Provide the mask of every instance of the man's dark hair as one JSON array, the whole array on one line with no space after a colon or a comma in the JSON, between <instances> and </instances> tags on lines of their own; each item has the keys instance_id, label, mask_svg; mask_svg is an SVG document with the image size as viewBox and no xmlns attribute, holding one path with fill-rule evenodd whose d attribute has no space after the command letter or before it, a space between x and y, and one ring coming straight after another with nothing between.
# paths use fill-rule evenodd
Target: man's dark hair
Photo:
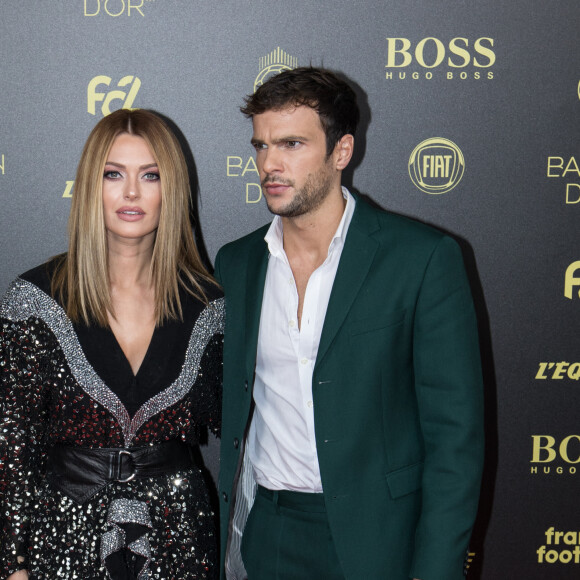
<instances>
[{"instance_id":1,"label":"man's dark hair","mask_svg":"<svg viewBox=\"0 0 580 580\"><path fill-rule=\"evenodd\" d=\"M318 113L326 138L327 157L332 153L337 142L346 134L355 134L360 115L355 92L349 85L332 72L324 69L311 67L301 67L285 71L269 79L252 94L245 98L245 105L239 109L248 118L272 110L276 111L295 106L308 106Z\"/></svg>"}]
</instances>

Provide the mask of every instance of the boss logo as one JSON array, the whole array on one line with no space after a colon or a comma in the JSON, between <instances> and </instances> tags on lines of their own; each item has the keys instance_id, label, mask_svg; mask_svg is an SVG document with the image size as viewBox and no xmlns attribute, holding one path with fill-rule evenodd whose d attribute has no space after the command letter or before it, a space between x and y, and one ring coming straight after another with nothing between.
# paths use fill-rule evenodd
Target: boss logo
<instances>
[{"instance_id":1,"label":"boss logo","mask_svg":"<svg viewBox=\"0 0 580 580\"><path fill-rule=\"evenodd\" d=\"M111 103L116 100L122 101L122 108L130 109L141 86L141 82L139 78L132 76L125 76L116 85L123 90L113 90L106 92L97 92L97 87L100 85L110 86L112 80L110 77L101 75L93 78L88 85L87 94L87 111L94 116L96 113L96 104L102 101L101 111L104 117L111 113Z\"/></svg>"},{"instance_id":2,"label":"boss logo","mask_svg":"<svg viewBox=\"0 0 580 580\"><path fill-rule=\"evenodd\" d=\"M464 37L457 37L450 40L447 44L435 37L428 37L421 40L413 47L411 40L404 38L387 38L387 61L386 68L400 68L410 66L415 60L421 67L431 69L446 63L449 67L458 68L466 67L471 64L475 67L486 68L493 66L496 60L496 56L493 49L494 39L487 37L480 37L471 44L469 39Z\"/></svg>"}]
</instances>

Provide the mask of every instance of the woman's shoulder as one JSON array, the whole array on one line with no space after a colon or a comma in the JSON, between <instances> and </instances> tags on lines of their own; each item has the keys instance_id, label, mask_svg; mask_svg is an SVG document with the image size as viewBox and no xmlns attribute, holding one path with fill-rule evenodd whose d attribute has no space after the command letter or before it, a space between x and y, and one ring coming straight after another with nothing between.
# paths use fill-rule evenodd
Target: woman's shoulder
<instances>
[{"instance_id":1,"label":"woman's shoulder","mask_svg":"<svg viewBox=\"0 0 580 580\"><path fill-rule=\"evenodd\" d=\"M34 285L48 295L51 295L51 285L53 276L56 270L62 262L64 258L64 254L53 258L21 274L18 278Z\"/></svg>"},{"instance_id":2,"label":"woman's shoulder","mask_svg":"<svg viewBox=\"0 0 580 580\"><path fill-rule=\"evenodd\" d=\"M4 322L9 321L17 326L13 328L27 328L28 320L32 317L35 321L41 320L47 323L51 318L51 314L58 311L57 304L51 296L51 278L59 263L52 259L47 262L29 270L18 276L10 285L0 300L0 317Z\"/></svg>"},{"instance_id":3,"label":"woman's shoulder","mask_svg":"<svg viewBox=\"0 0 580 580\"><path fill-rule=\"evenodd\" d=\"M182 306L184 320L190 322L197 319L201 316L205 320L211 318L216 323L221 320L223 323L224 311L224 305L223 292L220 286L210 280L198 277L195 281L199 284L199 288L193 288L190 283L186 289L180 288L180 298Z\"/></svg>"}]
</instances>

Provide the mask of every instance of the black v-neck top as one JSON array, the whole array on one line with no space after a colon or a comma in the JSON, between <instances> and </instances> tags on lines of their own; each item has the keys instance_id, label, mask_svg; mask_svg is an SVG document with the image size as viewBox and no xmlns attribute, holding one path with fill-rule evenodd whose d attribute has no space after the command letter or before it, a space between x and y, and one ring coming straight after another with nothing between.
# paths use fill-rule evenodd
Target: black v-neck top
<instances>
[{"instance_id":1,"label":"black v-neck top","mask_svg":"<svg viewBox=\"0 0 580 580\"><path fill-rule=\"evenodd\" d=\"M149 399L166 388L177 378L183 365L185 352L194 324L205 305L183 289L179 289L183 313L183 320L170 320L155 328L146 354L136 375L111 329L94 324L89 326L83 323L73 323L78 339L87 360L104 382L119 398L131 416ZM51 297L50 281L53 268L49 262L27 272L19 277L34 284ZM206 283L202 286L210 302L223 295L217 287Z\"/></svg>"}]
</instances>

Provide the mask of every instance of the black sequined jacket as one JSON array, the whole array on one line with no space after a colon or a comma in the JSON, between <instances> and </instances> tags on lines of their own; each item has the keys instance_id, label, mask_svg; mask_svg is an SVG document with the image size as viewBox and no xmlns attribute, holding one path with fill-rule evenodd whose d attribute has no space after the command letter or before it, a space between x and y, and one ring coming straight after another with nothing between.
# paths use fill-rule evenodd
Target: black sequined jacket
<instances>
[{"instance_id":1,"label":"black sequined jacket","mask_svg":"<svg viewBox=\"0 0 580 580\"><path fill-rule=\"evenodd\" d=\"M206 484L200 468L194 467L175 474L111 483L81 504L51 486L47 480L47 451L56 444L95 448L118 447L141 447L178 439L196 447L201 433L209 429L219 435L220 425L224 303L220 290L208 285L205 289L211 302L207 306L184 292L181 297L184 314L183 321L170 321L156 328L144 360L136 376L110 329L71 323L61 306L50 296L50 270L43 265L15 279L4 297L0 307L0 579L23 567L28 570L31 579L95 580L115 578L156 579L160 580L214 578L217 558L216 532Z\"/></svg>"}]
</instances>

